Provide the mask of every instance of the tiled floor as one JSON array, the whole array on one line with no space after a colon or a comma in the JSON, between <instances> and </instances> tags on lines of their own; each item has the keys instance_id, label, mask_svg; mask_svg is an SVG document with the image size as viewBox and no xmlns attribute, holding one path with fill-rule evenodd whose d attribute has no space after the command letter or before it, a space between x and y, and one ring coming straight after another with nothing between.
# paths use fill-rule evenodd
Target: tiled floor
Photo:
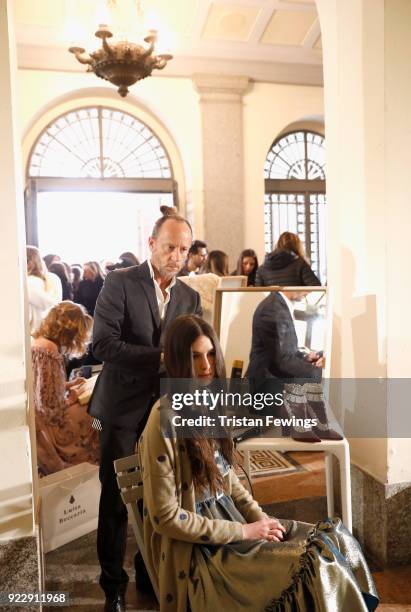
<instances>
[{"instance_id":1,"label":"tiled floor","mask_svg":"<svg viewBox=\"0 0 411 612\"><path fill-rule=\"evenodd\" d=\"M290 453L293 459L303 464L303 471L271 477L255 479L253 485L255 498L262 504L268 505L275 516L292 518L314 522L323 518L326 512L324 465L322 453ZM94 532L46 555L47 590L70 592L71 600L70 610L77 612L100 612L103 608L104 598L98 583L99 568L96 556L96 535ZM411 565L374 573L375 579L382 603L378 609L384 612L411 612ZM159 609L155 599L136 593L135 584L130 582L127 594L127 612L140 612ZM135 541L130 529L127 547L126 568L132 580L132 561L135 549ZM48 612L54 612L56 608L50 608Z\"/></svg>"}]
</instances>

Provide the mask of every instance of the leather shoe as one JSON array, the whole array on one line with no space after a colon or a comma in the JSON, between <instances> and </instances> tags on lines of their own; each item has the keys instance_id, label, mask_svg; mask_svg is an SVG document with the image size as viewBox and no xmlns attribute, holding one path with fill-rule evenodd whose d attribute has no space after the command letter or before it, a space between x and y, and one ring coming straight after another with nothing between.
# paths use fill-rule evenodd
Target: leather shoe
<instances>
[{"instance_id":1,"label":"leather shoe","mask_svg":"<svg viewBox=\"0 0 411 612\"><path fill-rule=\"evenodd\" d=\"M126 612L125 599L123 594L117 594L111 597L106 597L105 607L104 608L104 612Z\"/></svg>"}]
</instances>

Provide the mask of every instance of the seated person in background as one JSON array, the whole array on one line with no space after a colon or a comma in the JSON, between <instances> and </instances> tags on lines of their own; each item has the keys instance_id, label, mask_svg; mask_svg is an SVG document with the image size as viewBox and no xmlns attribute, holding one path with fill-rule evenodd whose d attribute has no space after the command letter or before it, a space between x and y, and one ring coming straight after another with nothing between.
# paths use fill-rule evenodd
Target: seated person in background
<instances>
[{"instance_id":1,"label":"seated person in background","mask_svg":"<svg viewBox=\"0 0 411 612\"><path fill-rule=\"evenodd\" d=\"M231 438L210 439L203 436L200 427L193 431L193 438L164 437L160 424L160 413L166 421L171 410L159 400L152 410L139 444L139 453L144 485L144 537L148 562L152 571L158 578L161 610L203 612L222 610L229 612L293 612L365 612L376 608L378 600L373 581L359 545L338 519L328 519L315 525L269 517L241 484L234 469L235 451ZM193 315L184 315L177 318L169 328L166 336L164 357L168 375L173 378L197 378L203 386L210 384L213 378L225 378L224 361L216 335L212 328L200 318Z\"/></svg>"},{"instance_id":2,"label":"seated person in background","mask_svg":"<svg viewBox=\"0 0 411 612\"><path fill-rule=\"evenodd\" d=\"M43 260L48 270L50 267L53 263L61 262L61 258L59 255L55 254L48 254L43 257Z\"/></svg>"},{"instance_id":3,"label":"seated person in background","mask_svg":"<svg viewBox=\"0 0 411 612\"><path fill-rule=\"evenodd\" d=\"M39 249L34 246L26 246L27 270L27 285L29 308L29 320L31 332L34 332L38 327L46 314L48 309L62 300L62 286L59 278L53 273L48 271L41 257Z\"/></svg>"},{"instance_id":4,"label":"seated person in background","mask_svg":"<svg viewBox=\"0 0 411 612\"><path fill-rule=\"evenodd\" d=\"M322 285L320 281L312 270L305 255L303 245L298 235L290 232L283 232L280 236L273 252L267 254L264 262L257 270L255 286L271 286L275 285L284 286L317 286Z\"/></svg>"},{"instance_id":5,"label":"seated person in background","mask_svg":"<svg viewBox=\"0 0 411 612\"><path fill-rule=\"evenodd\" d=\"M244 249L240 254L239 258L237 262L237 268L230 274L234 276L237 275L247 276L247 286L254 286L255 284L256 273L258 268L258 258L256 252L252 249Z\"/></svg>"},{"instance_id":6,"label":"seated person in background","mask_svg":"<svg viewBox=\"0 0 411 612\"><path fill-rule=\"evenodd\" d=\"M78 291L79 285L81 281L83 273L83 268L81 264L72 264L71 267L71 278L73 293L73 301L76 302L77 293Z\"/></svg>"},{"instance_id":7,"label":"seated person in background","mask_svg":"<svg viewBox=\"0 0 411 612\"><path fill-rule=\"evenodd\" d=\"M220 277L229 275L228 256L226 253L220 250L214 250L209 252L208 258L206 264L206 272L210 272L215 274Z\"/></svg>"},{"instance_id":8,"label":"seated person in background","mask_svg":"<svg viewBox=\"0 0 411 612\"><path fill-rule=\"evenodd\" d=\"M138 258L131 252L123 252L119 258L119 262L106 265L106 272L121 268L126 268L131 267L136 265L140 265Z\"/></svg>"},{"instance_id":9,"label":"seated person in background","mask_svg":"<svg viewBox=\"0 0 411 612\"><path fill-rule=\"evenodd\" d=\"M262 301L256 309L253 317L252 332L252 342L249 366L247 374L255 390L269 392L271 387L281 384L281 380L306 379L311 383L320 383L324 364L324 357L319 354L312 352L306 355L298 349L298 342L293 319L293 302L300 300L306 294L296 291L273 292ZM317 409L314 415L318 420L318 426L311 431L292 431L293 438L311 442L317 442L321 439L342 439L338 433L329 428L324 403L317 400L311 403L311 409ZM283 416L288 417L293 415L297 418L305 418L307 405L304 396L304 384L285 385Z\"/></svg>"},{"instance_id":10,"label":"seated person in background","mask_svg":"<svg viewBox=\"0 0 411 612\"><path fill-rule=\"evenodd\" d=\"M83 278L80 282L75 297L76 302L83 305L91 316L94 316L94 313L97 299L102 288L103 287L105 275L99 263L95 261L89 261L84 264L83 269Z\"/></svg>"},{"instance_id":11,"label":"seated person in background","mask_svg":"<svg viewBox=\"0 0 411 612\"><path fill-rule=\"evenodd\" d=\"M50 265L49 271L58 276L61 282L62 288L62 300L73 300L73 290L72 285L70 280L70 276L67 270L66 265L62 262L55 262Z\"/></svg>"},{"instance_id":12,"label":"seated person in background","mask_svg":"<svg viewBox=\"0 0 411 612\"><path fill-rule=\"evenodd\" d=\"M66 383L64 358L74 355L82 355L85 351L92 327L92 319L81 306L69 301L64 301L52 308L38 329L33 335L32 347L33 389L36 429L38 467L41 475L46 475L79 463L86 462L97 464L99 460L98 443L98 432L91 428L92 418L87 414L86 407L79 404L78 397L83 379L79 379Z\"/></svg>"},{"instance_id":13,"label":"seated person in background","mask_svg":"<svg viewBox=\"0 0 411 612\"><path fill-rule=\"evenodd\" d=\"M202 274L202 269L207 259L207 247L206 243L200 240L194 240L189 250L187 260L185 264L177 276L187 276L191 274Z\"/></svg>"}]
</instances>

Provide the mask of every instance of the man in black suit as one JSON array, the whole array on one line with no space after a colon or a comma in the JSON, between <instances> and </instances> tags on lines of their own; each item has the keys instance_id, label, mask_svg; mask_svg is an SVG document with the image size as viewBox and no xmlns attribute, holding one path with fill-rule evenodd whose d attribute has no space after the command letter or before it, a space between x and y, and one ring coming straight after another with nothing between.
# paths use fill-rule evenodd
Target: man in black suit
<instances>
[{"instance_id":1,"label":"man in black suit","mask_svg":"<svg viewBox=\"0 0 411 612\"><path fill-rule=\"evenodd\" d=\"M252 344L248 377L255 380L264 380L272 378L286 379L301 378L308 378L317 382L321 381L321 370L324 360L319 354L311 353L308 357L298 349L298 342L293 319L293 302L301 298L303 293L295 291L287 291L285 292L273 292L260 303L254 314L252 332Z\"/></svg>"},{"instance_id":2,"label":"man in black suit","mask_svg":"<svg viewBox=\"0 0 411 612\"><path fill-rule=\"evenodd\" d=\"M105 364L97 381L89 409L90 414L101 421L102 429L100 436L101 461L100 470L101 491L97 540L97 548L101 569L100 584L106 595L105 612L125 610L124 597L129 577L123 568L127 530L127 510L121 499L114 472L113 460L133 454L139 436L144 428L151 407L158 396L161 371L164 334L171 321L180 314L202 314L199 294L175 278L185 261L193 238L190 224L176 213L158 219L149 240L151 259L138 266L115 270L107 276L96 305L93 334L93 354ZM140 569L136 560L136 571Z\"/></svg>"},{"instance_id":3,"label":"man in black suit","mask_svg":"<svg viewBox=\"0 0 411 612\"><path fill-rule=\"evenodd\" d=\"M307 355L298 350L298 342L293 319L293 302L300 299L305 294L295 291L285 291L283 292L273 292L261 302L254 313L252 331L252 343L248 373L248 377L255 391L275 394L283 390L283 381L291 382L301 378L300 383L308 380L314 383L320 383L324 359L321 355L313 352ZM321 441L319 437L311 431L296 433L294 430L293 437L311 442ZM302 386L297 384L295 390Z\"/></svg>"}]
</instances>

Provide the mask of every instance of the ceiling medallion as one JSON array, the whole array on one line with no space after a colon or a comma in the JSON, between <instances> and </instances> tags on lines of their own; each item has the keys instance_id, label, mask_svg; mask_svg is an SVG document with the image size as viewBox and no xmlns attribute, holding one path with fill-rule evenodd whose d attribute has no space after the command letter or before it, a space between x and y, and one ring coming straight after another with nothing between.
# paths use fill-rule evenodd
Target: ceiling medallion
<instances>
[{"instance_id":1,"label":"ceiling medallion","mask_svg":"<svg viewBox=\"0 0 411 612\"><path fill-rule=\"evenodd\" d=\"M71 46L68 50L75 55L76 59L82 64L88 64L87 72L93 72L99 77L110 82L118 88L118 93L124 98L127 94L131 85L151 75L154 69L162 70L173 56L169 54L155 54L155 44L157 40L157 30L150 30L144 41L148 45L137 44L124 39L109 45L107 39L113 37L113 33L108 25L100 25L95 36L103 41L101 47L88 54L83 47Z\"/></svg>"}]
</instances>

